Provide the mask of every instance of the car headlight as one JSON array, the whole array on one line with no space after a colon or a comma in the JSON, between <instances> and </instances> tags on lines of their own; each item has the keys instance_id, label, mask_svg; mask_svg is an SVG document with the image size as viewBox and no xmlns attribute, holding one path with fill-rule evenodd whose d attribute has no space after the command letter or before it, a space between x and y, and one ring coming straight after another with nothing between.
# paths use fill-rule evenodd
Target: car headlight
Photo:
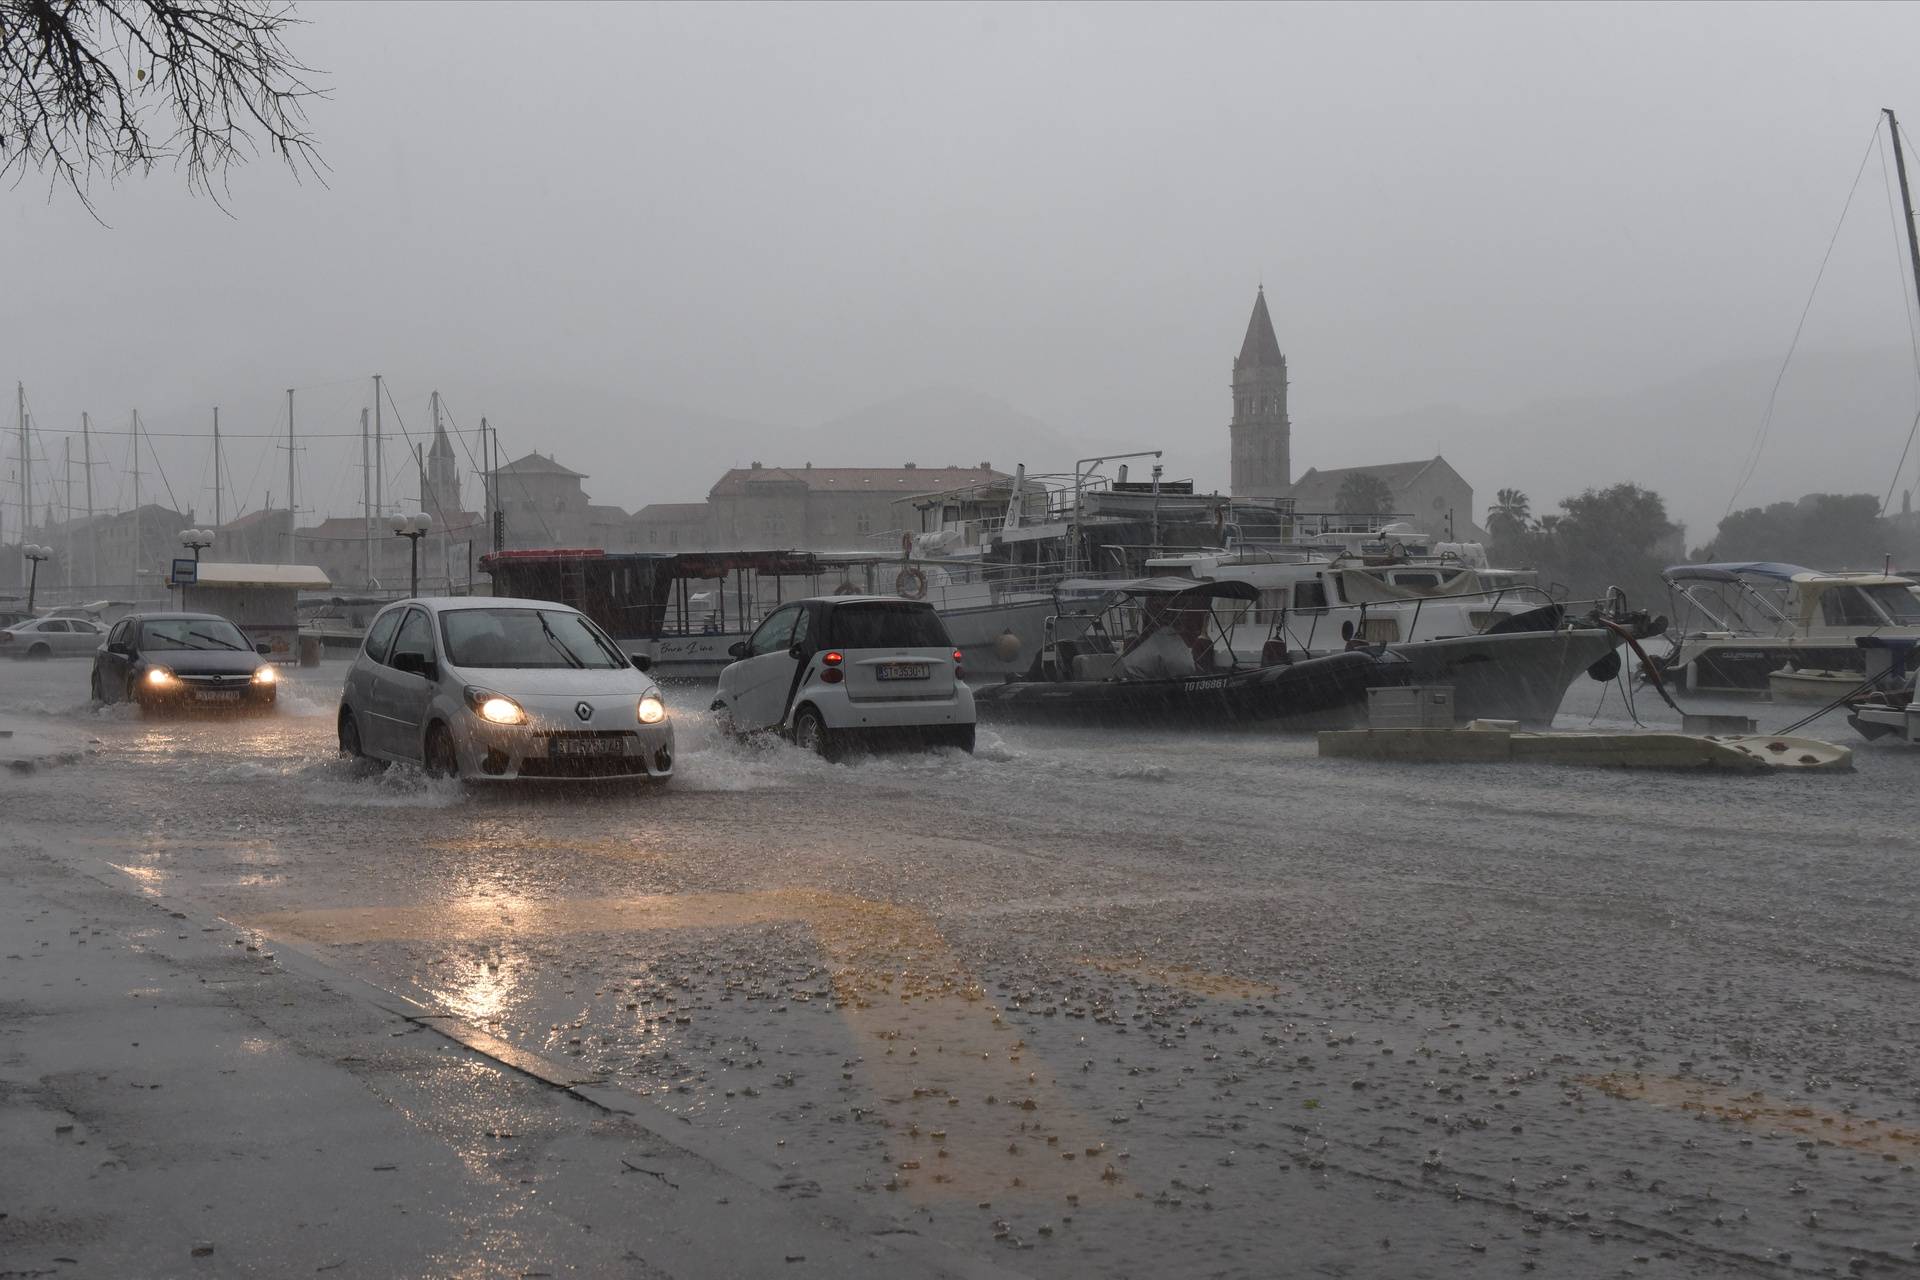
<instances>
[{"instance_id":1,"label":"car headlight","mask_svg":"<svg viewBox=\"0 0 1920 1280\"><path fill-rule=\"evenodd\" d=\"M640 722L646 724L657 724L667 719L667 710L663 701L657 694L648 694L641 698L637 707L637 717Z\"/></svg>"},{"instance_id":2,"label":"car headlight","mask_svg":"<svg viewBox=\"0 0 1920 1280\"><path fill-rule=\"evenodd\" d=\"M260 685L272 685L277 683L277 672L271 665L262 665L253 672L252 679L253 683Z\"/></svg>"},{"instance_id":3,"label":"car headlight","mask_svg":"<svg viewBox=\"0 0 1920 1280\"><path fill-rule=\"evenodd\" d=\"M154 667L149 669L145 679L150 686L158 688L171 686L176 683L176 677L169 669L162 667Z\"/></svg>"},{"instance_id":4,"label":"car headlight","mask_svg":"<svg viewBox=\"0 0 1920 1280\"><path fill-rule=\"evenodd\" d=\"M526 723L527 717L523 709L512 699L484 689L469 686L464 692L469 707L483 719L495 724L516 725Z\"/></svg>"}]
</instances>

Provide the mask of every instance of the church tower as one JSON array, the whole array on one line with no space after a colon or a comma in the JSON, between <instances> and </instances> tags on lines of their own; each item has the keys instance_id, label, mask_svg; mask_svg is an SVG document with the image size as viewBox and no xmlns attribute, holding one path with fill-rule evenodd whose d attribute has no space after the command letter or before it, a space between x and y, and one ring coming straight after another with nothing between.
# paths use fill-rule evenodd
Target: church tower
<instances>
[{"instance_id":1,"label":"church tower","mask_svg":"<svg viewBox=\"0 0 1920 1280\"><path fill-rule=\"evenodd\" d=\"M1290 424L1287 414L1287 367L1271 322L1262 287L1257 294L1240 353L1234 361L1232 387L1234 410L1231 426L1231 494L1240 497L1282 497L1290 491Z\"/></svg>"},{"instance_id":2,"label":"church tower","mask_svg":"<svg viewBox=\"0 0 1920 1280\"><path fill-rule=\"evenodd\" d=\"M436 423L434 440L427 454L425 480L425 490L422 494L422 510L439 521L446 515L462 510L460 498L460 488L453 447L443 425Z\"/></svg>"}]
</instances>

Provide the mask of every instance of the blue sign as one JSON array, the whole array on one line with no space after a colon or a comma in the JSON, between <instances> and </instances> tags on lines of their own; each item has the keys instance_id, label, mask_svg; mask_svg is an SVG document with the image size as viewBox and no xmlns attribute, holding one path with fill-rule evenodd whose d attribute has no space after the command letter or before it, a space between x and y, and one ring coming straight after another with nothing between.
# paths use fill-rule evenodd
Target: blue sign
<instances>
[{"instance_id":1,"label":"blue sign","mask_svg":"<svg viewBox=\"0 0 1920 1280\"><path fill-rule=\"evenodd\" d=\"M190 558L177 558L172 561L171 579L174 586L197 585L197 561Z\"/></svg>"}]
</instances>

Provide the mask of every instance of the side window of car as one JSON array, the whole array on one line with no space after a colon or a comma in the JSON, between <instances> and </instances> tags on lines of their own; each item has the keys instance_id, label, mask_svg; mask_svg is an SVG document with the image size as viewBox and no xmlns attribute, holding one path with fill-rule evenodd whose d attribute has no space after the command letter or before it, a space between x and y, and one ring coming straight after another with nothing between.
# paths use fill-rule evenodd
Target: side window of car
<instances>
[{"instance_id":1,"label":"side window of car","mask_svg":"<svg viewBox=\"0 0 1920 1280\"><path fill-rule=\"evenodd\" d=\"M749 657L756 657L786 650L793 643L790 639L799 610L796 606L788 606L777 611L766 619L754 633L749 642Z\"/></svg>"},{"instance_id":2,"label":"side window of car","mask_svg":"<svg viewBox=\"0 0 1920 1280\"><path fill-rule=\"evenodd\" d=\"M68 625L64 620L51 619L40 622L38 629L44 633L64 634L68 632Z\"/></svg>"},{"instance_id":3,"label":"side window of car","mask_svg":"<svg viewBox=\"0 0 1920 1280\"><path fill-rule=\"evenodd\" d=\"M422 609L415 608L408 610L395 638L392 650L387 659L389 666L400 654L409 653L432 660L434 653L431 628L426 614Z\"/></svg>"},{"instance_id":4,"label":"side window of car","mask_svg":"<svg viewBox=\"0 0 1920 1280\"><path fill-rule=\"evenodd\" d=\"M365 643L365 651L368 657L377 662L384 661L387 649L405 611L396 609L382 615L375 620L368 632Z\"/></svg>"},{"instance_id":5,"label":"side window of car","mask_svg":"<svg viewBox=\"0 0 1920 1280\"><path fill-rule=\"evenodd\" d=\"M804 646L808 638L811 612L808 608L802 606L797 609L796 623L789 642L789 646L796 645Z\"/></svg>"},{"instance_id":6,"label":"side window of car","mask_svg":"<svg viewBox=\"0 0 1920 1280\"><path fill-rule=\"evenodd\" d=\"M108 644L123 644L127 641L130 628L130 622L123 620L114 625L108 637Z\"/></svg>"}]
</instances>

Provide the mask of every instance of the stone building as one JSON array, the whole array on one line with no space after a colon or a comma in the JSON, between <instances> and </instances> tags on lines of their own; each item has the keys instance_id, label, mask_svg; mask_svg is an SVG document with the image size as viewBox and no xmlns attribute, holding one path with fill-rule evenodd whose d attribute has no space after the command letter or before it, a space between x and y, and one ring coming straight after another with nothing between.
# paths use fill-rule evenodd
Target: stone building
<instances>
[{"instance_id":1,"label":"stone building","mask_svg":"<svg viewBox=\"0 0 1920 1280\"><path fill-rule=\"evenodd\" d=\"M581 484L587 477L556 462L552 456L534 452L500 467L494 480L498 502L504 518L506 549L598 546L592 505Z\"/></svg>"},{"instance_id":2,"label":"stone building","mask_svg":"<svg viewBox=\"0 0 1920 1280\"><path fill-rule=\"evenodd\" d=\"M406 590L411 582L411 550L408 538L394 534L384 519L374 521L370 541L363 516L330 517L317 524L296 529L294 562L319 566L338 590ZM419 542L419 567L421 592L438 592L451 588L463 589L478 558L490 548L483 514L456 510L429 513L433 519L432 531Z\"/></svg>"},{"instance_id":3,"label":"stone building","mask_svg":"<svg viewBox=\"0 0 1920 1280\"><path fill-rule=\"evenodd\" d=\"M1338 511L1338 493L1348 478L1357 473L1369 473L1382 481L1393 496L1392 511L1387 513L1406 518L1423 532L1442 540L1483 540L1485 536L1474 521L1473 489L1442 456L1431 459L1369 466L1326 469L1309 468L1291 488L1296 513L1332 513Z\"/></svg>"},{"instance_id":4,"label":"stone building","mask_svg":"<svg viewBox=\"0 0 1920 1280\"><path fill-rule=\"evenodd\" d=\"M896 500L918 494L957 489L970 484L1011 479L984 463L972 468L922 468L910 463L894 468L855 468L829 467L769 468L755 461L750 467L728 470L708 493L708 537L712 546L730 548L871 551L896 551L902 530Z\"/></svg>"},{"instance_id":5,"label":"stone building","mask_svg":"<svg viewBox=\"0 0 1920 1280\"><path fill-rule=\"evenodd\" d=\"M710 519L709 504L705 502L687 503L653 503L641 508L631 519L636 550L669 553L691 550L715 550L709 535Z\"/></svg>"},{"instance_id":6,"label":"stone building","mask_svg":"<svg viewBox=\"0 0 1920 1280\"><path fill-rule=\"evenodd\" d=\"M460 481L453 446L443 424L436 422L434 439L426 457L419 510L439 520L443 511L449 515L462 511Z\"/></svg>"},{"instance_id":7,"label":"stone building","mask_svg":"<svg viewBox=\"0 0 1920 1280\"><path fill-rule=\"evenodd\" d=\"M184 513L156 504L144 504L137 510L45 524L30 531L29 540L50 546L55 555L40 568L39 583L43 589L71 587L77 594L133 600L153 600L165 597L165 583L173 558L193 554L181 546L179 532L197 524L192 510ZM28 577L18 543L0 549L0 588L23 589Z\"/></svg>"},{"instance_id":8,"label":"stone building","mask_svg":"<svg viewBox=\"0 0 1920 1280\"><path fill-rule=\"evenodd\" d=\"M1234 497L1285 497L1290 485L1290 423L1287 410L1288 377L1286 360L1279 347L1262 288L1257 293L1241 350L1233 363L1230 490Z\"/></svg>"}]
</instances>

